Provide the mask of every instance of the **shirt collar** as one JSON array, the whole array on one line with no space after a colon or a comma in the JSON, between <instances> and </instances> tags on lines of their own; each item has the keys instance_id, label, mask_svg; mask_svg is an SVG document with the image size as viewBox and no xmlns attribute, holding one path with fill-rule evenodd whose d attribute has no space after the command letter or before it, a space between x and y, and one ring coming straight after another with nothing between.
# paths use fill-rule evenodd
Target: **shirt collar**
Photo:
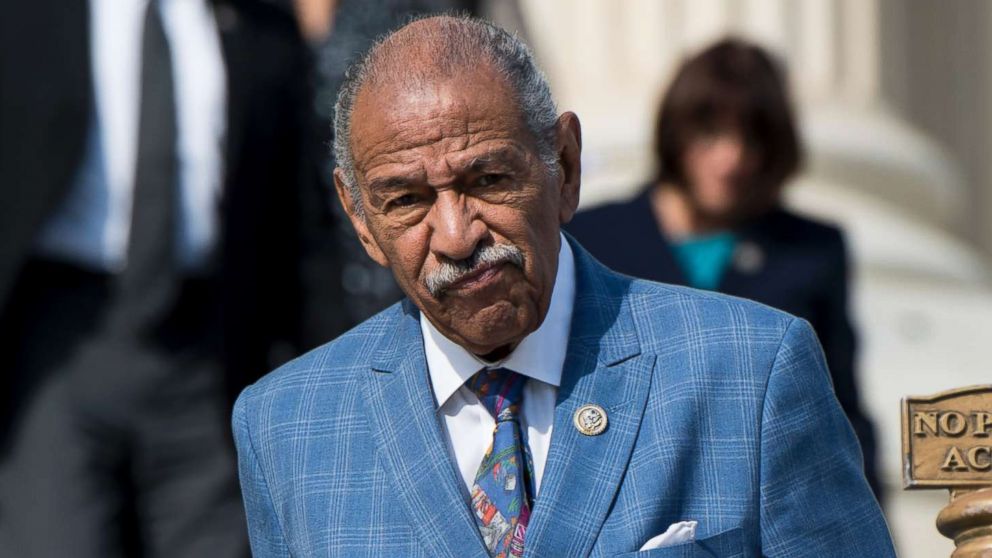
<instances>
[{"instance_id":1,"label":"shirt collar","mask_svg":"<svg viewBox=\"0 0 992 558\"><path fill-rule=\"evenodd\" d=\"M421 313L420 320L428 369L438 407L442 406L463 384L482 368L503 367L554 386L559 386L569 338L575 291L574 257L566 239L560 235L560 248L558 258L558 267L548 312L540 327L523 339L512 353L500 362L495 363L484 361L440 333L430 321Z\"/></svg>"}]
</instances>

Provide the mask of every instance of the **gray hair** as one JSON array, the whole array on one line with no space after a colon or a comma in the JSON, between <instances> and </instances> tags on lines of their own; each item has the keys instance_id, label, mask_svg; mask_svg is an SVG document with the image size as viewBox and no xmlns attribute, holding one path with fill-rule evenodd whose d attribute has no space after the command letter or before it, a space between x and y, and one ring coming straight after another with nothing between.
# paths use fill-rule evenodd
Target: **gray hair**
<instances>
[{"instance_id":1,"label":"gray hair","mask_svg":"<svg viewBox=\"0 0 992 558\"><path fill-rule=\"evenodd\" d=\"M365 217L351 146L351 122L355 99L365 85L378 85L406 79L417 85L432 77L453 75L457 72L479 67L480 62L489 62L515 93L525 124L536 140L539 158L553 175L557 174L558 162L555 150L554 128L558 114L546 77L535 63L533 53L518 37L487 21L463 16L436 16L415 21L389 33L379 40L359 59L348 68L335 105L333 150L337 166L343 170L343 178L351 196L356 215ZM408 65L397 64L396 53L412 52L426 57L432 62L424 67L412 68ZM418 26L415 30L403 32L412 25Z\"/></svg>"},{"instance_id":2,"label":"gray hair","mask_svg":"<svg viewBox=\"0 0 992 558\"><path fill-rule=\"evenodd\" d=\"M479 245L471 256L463 260L456 260L441 259L436 268L429 272L424 279L424 284L430 294L436 298L440 298L451 286L471 274L485 267L505 263L511 264L521 269L525 267L526 257L522 250L514 244Z\"/></svg>"}]
</instances>

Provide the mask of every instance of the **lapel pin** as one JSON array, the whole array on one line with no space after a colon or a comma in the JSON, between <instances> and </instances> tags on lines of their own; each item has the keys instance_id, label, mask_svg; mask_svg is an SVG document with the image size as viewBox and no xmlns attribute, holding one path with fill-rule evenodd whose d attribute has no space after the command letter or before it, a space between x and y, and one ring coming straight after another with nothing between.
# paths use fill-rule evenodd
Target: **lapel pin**
<instances>
[{"instance_id":1,"label":"lapel pin","mask_svg":"<svg viewBox=\"0 0 992 558\"><path fill-rule=\"evenodd\" d=\"M608 421L605 410L600 406L593 404L587 404L576 410L573 419L574 424L577 430L582 434L588 436L595 436L600 434L605 431Z\"/></svg>"}]
</instances>

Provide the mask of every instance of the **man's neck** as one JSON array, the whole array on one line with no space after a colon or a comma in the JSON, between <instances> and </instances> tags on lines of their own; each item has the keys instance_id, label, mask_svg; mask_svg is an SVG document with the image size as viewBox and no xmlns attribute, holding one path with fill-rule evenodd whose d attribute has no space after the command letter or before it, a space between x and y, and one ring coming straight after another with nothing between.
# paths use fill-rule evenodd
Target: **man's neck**
<instances>
[{"instance_id":1,"label":"man's neck","mask_svg":"<svg viewBox=\"0 0 992 558\"><path fill-rule=\"evenodd\" d=\"M476 354L477 357L482 360L489 363L497 363L508 357L512 353L516 346L516 344L507 344L496 349L488 353L480 355Z\"/></svg>"}]
</instances>

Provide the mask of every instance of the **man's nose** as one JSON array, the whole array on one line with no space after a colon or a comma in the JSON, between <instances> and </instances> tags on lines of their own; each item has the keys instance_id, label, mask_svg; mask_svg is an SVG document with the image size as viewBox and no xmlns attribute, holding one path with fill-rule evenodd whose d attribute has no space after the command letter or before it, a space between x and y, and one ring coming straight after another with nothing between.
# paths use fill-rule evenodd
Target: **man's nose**
<instances>
[{"instance_id":1,"label":"man's nose","mask_svg":"<svg viewBox=\"0 0 992 558\"><path fill-rule=\"evenodd\" d=\"M439 193L428 217L432 231L430 245L432 253L453 260L462 260L471 256L486 234L486 226L476 215L463 195L454 190L447 190Z\"/></svg>"}]
</instances>

